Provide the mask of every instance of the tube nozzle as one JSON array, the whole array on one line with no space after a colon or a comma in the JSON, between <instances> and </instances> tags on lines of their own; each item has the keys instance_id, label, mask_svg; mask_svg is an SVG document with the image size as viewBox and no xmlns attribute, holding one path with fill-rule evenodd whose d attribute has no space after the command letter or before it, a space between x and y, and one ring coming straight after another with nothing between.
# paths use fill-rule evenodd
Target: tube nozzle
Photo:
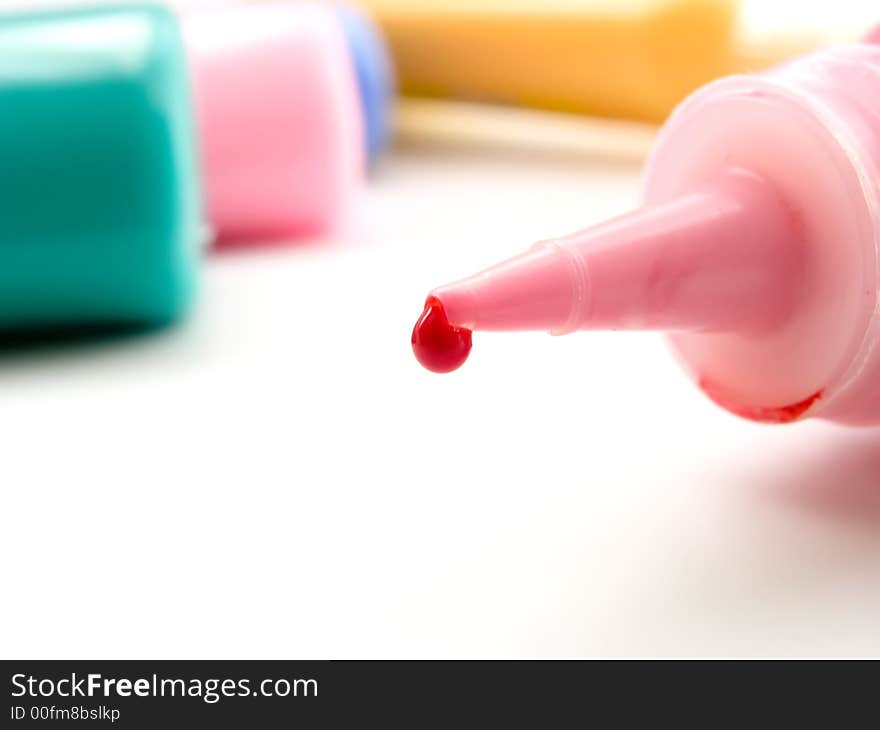
<instances>
[{"instance_id":1,"label":"tube nozzle","mask_svg":"<svg viewBox=\"0 0 880 730\"><path fill-rule=\"evenodd\" d=\"M761 177L736 169L701 189L666 202L650 205L567 237L538 243L528 251L473 276L432 290L429 301L440 303L450 326L463 329L504 331L545 330L558 335L580 329L624 329L678 331L726 331L770 326L784 318L794 304L798 278L791 275L798 262L800 232L795 214Z\"/></svg>"}]
</instances>

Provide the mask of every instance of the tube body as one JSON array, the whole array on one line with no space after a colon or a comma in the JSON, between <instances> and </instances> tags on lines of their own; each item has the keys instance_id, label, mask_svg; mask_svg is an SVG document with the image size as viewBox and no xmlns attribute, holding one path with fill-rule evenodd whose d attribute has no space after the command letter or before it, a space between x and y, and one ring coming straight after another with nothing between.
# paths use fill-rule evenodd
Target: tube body
<instances>
[{"instance_id":1,"label":"tube body","mask_svg":"<svg viewBox=\"0 0 880 730\"><path fill-rule=\"evenodd\" d=\"M786 204L801 241L798 262L780 276L777 286L793 290L794 304L788 317L772 327L756 331L736 329L670 334L672 345L690 374L710 397L731 411L757 420L785 421L811 414L849 423L880 423L880 330L878 326L878 246L880 242L880 46L859 44L800 57L759 75L730 77L709 85L684 102L665 127L647 167L644 199L649 205L671 200L697 188L721 169L742 168L760 176L775 188Z\"/></svg>"}]
</instances>

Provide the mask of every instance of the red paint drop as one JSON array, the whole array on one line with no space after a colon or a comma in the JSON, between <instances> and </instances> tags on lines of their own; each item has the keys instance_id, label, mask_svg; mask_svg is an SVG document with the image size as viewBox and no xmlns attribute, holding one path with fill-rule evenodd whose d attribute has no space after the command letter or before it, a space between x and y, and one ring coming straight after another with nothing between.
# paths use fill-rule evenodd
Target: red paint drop
<instances>
[{"instance_id":1,"label":"red paint drop","mask_svg":"<svg viewBox=\"0 0 880 730\"><path fill-rule=\"evenodd\" d=\"M768 423L790 423L800 419L818 401L822 398L825 391L821 390L798 402L778 407L745 407L737 403L731 398L724 394L722 390L707 380L701 379L698 383L700 387L715 403L737 415L750 420Z\"/></svg>"},{"instance_id":2,"label":"red paint drop","mask_svg":"<svg viewBox=\"0 0 880 730\"><path fill-rule=\"evenodd\" d=\"M435 373L447 373L459 368L466 360L470 352L472 344L472 331L466 328L453 326L449 322L441 302L436 297L429 297L426 301L424 309L412 332L412 347L416 358L423 367Z\"/></svg>"}]
</instances>

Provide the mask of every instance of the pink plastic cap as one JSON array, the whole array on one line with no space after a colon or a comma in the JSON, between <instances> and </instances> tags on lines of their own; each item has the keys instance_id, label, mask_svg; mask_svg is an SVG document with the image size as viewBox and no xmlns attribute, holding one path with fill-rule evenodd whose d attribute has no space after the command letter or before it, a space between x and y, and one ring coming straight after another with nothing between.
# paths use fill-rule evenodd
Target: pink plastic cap
<instances>
[{"instance_id":1,"label":"pink plastic cap","mask_svg":"<svg viewBox=\"0 0 880 730\"><path fill-rule=\"evenodd\" d=\"M179 6L190 63L197 111L208 221L219 243L315 234L337 225L344 217L363 173L362 132L356 85L342 30L332 11L313 3L276 2L250 3L196 4Z\"/></svg>"}]
</instances>

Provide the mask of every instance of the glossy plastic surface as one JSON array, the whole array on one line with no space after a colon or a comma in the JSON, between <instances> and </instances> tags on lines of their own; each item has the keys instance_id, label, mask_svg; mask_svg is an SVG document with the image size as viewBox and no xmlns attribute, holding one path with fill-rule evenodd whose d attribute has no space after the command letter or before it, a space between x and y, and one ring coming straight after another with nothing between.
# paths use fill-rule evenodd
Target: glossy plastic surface
<instances>
[{"instance_id":1,"label":"glossy plastic surface","mask_svg":"<svg viewBox=\"0 0 880 730\"><path fill-rule=\"evenodd\" d=\"M199 212L192 113L182 44L175 16L162 8L129 6L115 9L69 10L0 17L0 274L0 330L162 324L182 315L192 301L199 256L198 243Z\"/></svg>"}]
</instances>

